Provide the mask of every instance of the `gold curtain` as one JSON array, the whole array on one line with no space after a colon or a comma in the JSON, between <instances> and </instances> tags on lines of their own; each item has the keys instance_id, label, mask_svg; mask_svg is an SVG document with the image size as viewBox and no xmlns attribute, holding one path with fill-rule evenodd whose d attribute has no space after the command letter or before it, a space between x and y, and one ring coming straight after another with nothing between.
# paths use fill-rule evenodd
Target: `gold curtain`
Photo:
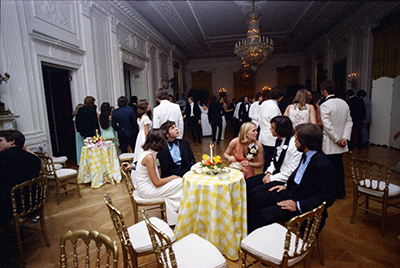
<instances>
[{"instance_id":1,"label":"gold curtain","mask_svg":"<svg viewBox=\"0 0 400 268\"><path fill-rule=\"evenodd\" d=\"M299 83L299 71L300 67L298 66L287 66L285 67L277 68L277 85L280 86L285 86L298 85Z\"/></svg>"},{"instance_id":2,"label":"gold curtain","mask_svg":"<svg viewBox=\"0 0 400 268\"><path fill-rule=\"evenodd\" d=\"M387 77L394 78L400 75L400 20L398 16L394 16L392 20L386 24L378 26L374 33L372 71L371 75L372 79L377 79L381 77Z\"/></svg>"},{"instance_id":3,"label":"gold curtain","mask_svg":"<svg viewBox=\"0 0 400 268\"><path fill-rule=\"evenodd\" d=\"M204 89L205 91L206 89L209 94L210 97L212 94L212 72L210 71L199 71L197 72L191 73L192 77L192 88L195 90Z\"/></svg>"}]
</instances>

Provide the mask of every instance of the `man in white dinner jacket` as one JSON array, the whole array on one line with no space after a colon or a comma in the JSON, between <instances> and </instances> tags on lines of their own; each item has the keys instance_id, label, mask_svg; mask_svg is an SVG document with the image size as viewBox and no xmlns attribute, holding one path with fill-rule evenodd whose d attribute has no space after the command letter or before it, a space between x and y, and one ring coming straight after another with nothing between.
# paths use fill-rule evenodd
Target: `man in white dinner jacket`
<instances>
[{"instance_id":1,"label":"man in white dinner jacket","mask_svg":"<svg viewBox=\"0 0 400 268\"><path fill-rule=\"evenodd\" d=\"M175 122L176 126L179 131L179 138L182 139L184 131L184 124L182 114L180 108L178 104L172 103L168 100L169 95L167 89L161 88L156 91L156 97L160 104L153 109L153 128L160 128L161 125L168 120Z\"/></svg>"},{"instance_id":2,"label":"man in white dinner jacket","mask_svg":"<svg viewBox=\"0 0 400 268\"><path fill-rule=\"evenodd\" d=\"M271 89L268 100L264 101L259 109L259 114L260 132L258 140L263 144L264 154L264 163L263 172L265 172L269 165L273 157L274 153L276 137L273 136L271 132L271 127L270 120L276 116L282 115L280 110L277 104L282 100L286 93L286 89L282 87L276 86Z\"/></svg>"},{"instance_id":3,"label":"man in white dinner jacket","mask_svg":"<svg viewBox=\"0 0 400 268\"><path fill-rule=\"evenodd\" d=\"M258 92L257 92L255 96L255 100L254 103L251 104L249 111L249 117L251 118L251 122L253 122L258 128L259 126L259 110L264 100L264 97L262 93Z\"/></svg>"},{"instance_id":4,"label":"man in white dinner jacket","mask_svg":"<svg viewBox=\"0 0 400 268\"><path fill-rule=\"evenodd\" d=\"M353 123L350 115L350 111L349 107L345 101L335 96L336 90L336 85L332 80L327 80L320 85L321 95L326 99L320 106L320 113L323 126L323 136L322 151L324 152L335 168L336 176L336 182L335 197L342 199L345 195L345 184L344 180L345 178L343 162L343 154L348 151L347 143L351 136L352 127Z\"/></svg>"}]
</instances>

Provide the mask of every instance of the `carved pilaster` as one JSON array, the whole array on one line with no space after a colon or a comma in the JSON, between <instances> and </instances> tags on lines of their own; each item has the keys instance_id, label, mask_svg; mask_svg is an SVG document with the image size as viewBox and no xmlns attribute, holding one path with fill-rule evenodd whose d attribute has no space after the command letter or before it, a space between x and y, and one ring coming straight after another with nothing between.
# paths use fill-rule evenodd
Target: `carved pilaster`
<instances>
[{"instance_id":1,"label":"carved pilaster","mask_svg":"<svg viewBox=\"0 0 400 268\"><path fill-rule=\"evenodd\" d=\"M90 0L82 0L82 11L83 15L84 15L88 17L90 17L90 12L93 7L94 2Z\"/></svg>"}]
</instances>

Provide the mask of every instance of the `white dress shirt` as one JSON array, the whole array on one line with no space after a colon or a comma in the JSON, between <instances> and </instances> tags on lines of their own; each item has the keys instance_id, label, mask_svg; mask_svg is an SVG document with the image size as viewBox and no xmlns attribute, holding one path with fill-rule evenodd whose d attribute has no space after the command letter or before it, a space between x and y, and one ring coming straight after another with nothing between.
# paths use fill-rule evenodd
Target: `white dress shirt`
<instances>
[{"instance_id":1,"label":"white dress shirt","mask_svg":"<svg viewBox=\"0 0 400 268\"><path fill-rule=\"evenodd\" d=\"M161 100L159 105L153 109L153 128L160 128L161 125L168 120L175 122L175 124L179 131L179 136L180 140L183 136L184 132L184 124L181 111L179 105L174 103L172 103L168 100Z\"/></svg>"},{"instance_id":2,"label":"white dress shirt","mask_svg":"<svg viewBox=\"0 0 400 268\"><path fill-rule=\"evenodd\" d=\"M278 102L275 100L269 99L271 100L264 101L260 108L259 109L260 130L259 141L265 146L274 147L276 138L272 135L271 130L270 131L271 126L270 122L273 117L277 116L282 115L280 110L278 106Z\"/></svg>"}]
</instances>

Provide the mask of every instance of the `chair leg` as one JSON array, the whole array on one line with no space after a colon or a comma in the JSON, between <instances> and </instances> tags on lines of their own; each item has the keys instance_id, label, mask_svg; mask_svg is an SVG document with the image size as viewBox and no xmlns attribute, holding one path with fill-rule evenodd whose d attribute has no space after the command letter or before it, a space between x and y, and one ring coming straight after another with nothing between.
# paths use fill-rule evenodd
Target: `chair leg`
<instances>
[{"instance_id":1,"label":"chair leg","mask_svg":"<svg viewBox=\"0 0 400 268\"><path fill-rule=\"evenodd\" d=\"M40 214L40 220L41 230L46 243L48 247L50 247L50 243L48 238L47 233L45 222L44 208L42 208L42 210Z\"/></svg>"},{"instance_id":2,"label":"chair leg","mask_svg":"<svg viewBox=\"0 0 400 268\"><path fill-rule=\"evenodd\" d=\"M387 202L388 202L387 198L385 198L382 205L382 215L381 232L381 237L384 237L385 233L384 235L385 224L386 222L387 206Z\"/></svg>"},{"instance_id":3,"label":"chair leg","mask_svg":"<svg viewBox=\"0 0 400 268\"><path fill-rule=\"evenodd\" d=\"M23 250L22 242L21 238L20 227L18 225L18 220L16 224L15 222L15 232L18 245L18 247L22 262L24 267L26 266Z\"/></svg>"},{"instance_id":4,"label":"chair leg","mask_svg":"<svg viewBox=\"0 0 400 268\"><path fill-rule=\"evenodd\" d=\"M354 191L353 198L353 206L352 215L350 223L353 224L355 219L358 203L358 195L357 191Z\"/></svg>"},{"instance_id":5,"label":"chair leg","mask_svg":"<svg viewBox=\"0 0 400 268\"><path fill-rule=\"evenodd\" d=\"M368 214L369 204L369 197L370 196L366 195L365 200L365 208L366 206L365 214Z\"/></svg>"},{"instance_id":6,"label":"chair leg","mask_svg":"<svg viewBox=\"0 0 400 268\"><path fill-rule=\"evenodd\" d=\"M318 235L317 238L317 243L319 256L321 265L324 265L323 247L322 232L322 230L321 230Z\"/></svg>"},{"instance_id":7,"label":"chair leg","mask_svg":"<svg viewBox=\"0 0 400 268\"><path fill-rule=\"evenodd\" d=\"M59 179L56 179L56 183L57 195L57 205L61 204L60 203L60 184L58 180Z\"/></svg>"},{"instance_id":8,"label":"chair leg","mask_svg":"<svg viewBox=\"0 0 400 268\"><path fill-rule=\"evenodd\" d=\"M79 198L81 198L82 197L80 191L80 189L78 181L77 176L75 176L75 181L76 185Z\"/></svg>"}]
</instances>

